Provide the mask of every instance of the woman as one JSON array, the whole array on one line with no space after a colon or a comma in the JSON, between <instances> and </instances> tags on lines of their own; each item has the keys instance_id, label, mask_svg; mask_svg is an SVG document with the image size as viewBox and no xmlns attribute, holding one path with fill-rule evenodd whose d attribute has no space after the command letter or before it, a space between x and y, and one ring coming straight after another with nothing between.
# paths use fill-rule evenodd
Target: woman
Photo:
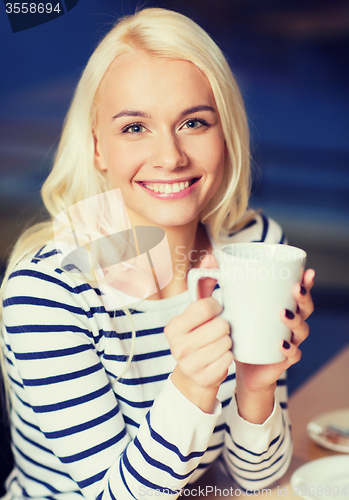
<instances>
[{"instance_id":1,"label":"woman","mask_svg":"<svg viewBox=\"0 0 349 500\"><path fill-rule=\"evenodd\" d=\"M52 219L72 218L70 208L114 190L120 190L130 226L156 226L165 231L172 262L173 278L130 310L124 307L106 308L105 295L97 280L84 280L69 266L63 266L51 222L35 227L18 242L3 284L3 328L4 369L7 375L15 468L7 482L8 498L38 497L130 499L153 495L175 498L217 459L240 487L254 490L268 486L284 474L291 458L291 440L287 409L284 370L301 358L298 346L309 334L305 319L313 311L310 290L315 272L308 270L294 292L299 312L284 311L282 321L293 330L292 342L279 347L287 359L275 365L256 366L233 362L229 324L219 317L222 308L215 298L214 281L206 278L200 285L201 299L190 305L185 278L190 266L216 267L212 253L222 242L255 241L282 243L285 238L276 222L248 211L249 161L247 123L241 97L224 56L205 32L183 15L160 9L147 9L120 21L96 48L82 76L67 117L53 170L42 189L43 199ZM124 283L131 284L134 269L128 269ZM107 284L114 287L120 277L114 275ZM91 226L90 217L82 211L81 217ZM202 262L189 256L207 254ZM184 256L178 266L178 248ZM106 225L98 232L106 236ZM87 236L87 244L97 237Z\"/></svg>"}]
</instances>

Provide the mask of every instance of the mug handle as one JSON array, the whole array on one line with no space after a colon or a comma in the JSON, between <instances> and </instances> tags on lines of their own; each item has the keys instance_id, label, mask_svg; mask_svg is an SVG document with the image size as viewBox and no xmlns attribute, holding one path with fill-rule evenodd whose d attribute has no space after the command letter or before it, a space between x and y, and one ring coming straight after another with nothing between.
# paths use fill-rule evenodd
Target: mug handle
<instances>
[{"instance_id":1,"label":"mug handle","mask_svg":"<svg viewBox=\"0 0 349 500\"><path fill-rule=\"evenodd\" d=\"M191 302L194 302L198 300L198 281L203 278L212 278L218 281L220 278L220 270L217 268L196 268L189 270L187 278L188 289Z\"/></svg>"}]
</instances>

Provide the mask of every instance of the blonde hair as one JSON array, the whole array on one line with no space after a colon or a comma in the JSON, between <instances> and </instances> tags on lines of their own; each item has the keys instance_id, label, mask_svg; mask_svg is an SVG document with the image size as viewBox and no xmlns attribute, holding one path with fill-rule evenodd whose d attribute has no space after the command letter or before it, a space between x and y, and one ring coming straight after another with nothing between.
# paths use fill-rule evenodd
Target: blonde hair
<instances>
[{"instance_id":1,"label":"blonde hair","mask_svg":"<svg viewBox=\"0 0 349 500\"><path fill-rule=\"evenodd\" d=\"M27 255L40 248L53 238L52 220L69 207L81 201L112 189L106 175L94 166L94 145L93 128L95 123L99 91L104 77L112 63L116 58L142 50L155 57L191 61L205 75L211 85L224 133L227 151L225 168L222 182L213 198L201 213L201 221L209 225L213 237L217 240L221 232L227 232L238 229L245 221L250 189L250 164L248 124L241 94L224 55L207 33L190 19L178 13L158 8L143 9L133 15L121 19L102 40L90 58L78 84L66 119L52 170L42 188L43 201L52 219L34 226L25 232L19 239L13 250L3 282L1 296L7 280L15 265Z\"/></svg>"}]
</instances>

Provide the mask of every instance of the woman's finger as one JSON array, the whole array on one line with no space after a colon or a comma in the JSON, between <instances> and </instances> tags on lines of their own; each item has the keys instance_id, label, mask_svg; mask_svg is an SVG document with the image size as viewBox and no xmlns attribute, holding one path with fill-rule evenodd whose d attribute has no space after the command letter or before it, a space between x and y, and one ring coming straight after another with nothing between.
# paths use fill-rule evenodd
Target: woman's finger
<instances>
[{"instance_id":1,"label":"woman's finger","mask_svg":"<svg viewBox=\"0 0 349 500\"><path fill-rule=\"evenodd\" d=\"M179 333L169 338L172 355L178 360L198 351L206 346L210 349L214 346L217 341L224 337L231 339L230 330L230 326L228 322L219 316L214 318L209 322L200 326L188 334L189 333Z\"/></svg>"},{"instance_id":2,"label":"woman's finger","mask_svg":"<svg viewBox=\"0 0 349 500\"><path fill-rule=\"evenodd\" d=\"M303 275L302 284L307 288L305 289L309 290L313 287L316 273L315 274L315 270L311 269L309 269L305 271Z\"/></svg>"},{"instance_id":3,"label":"woman's finger","mask_svg":"<svg viewBox=\"0 0 349 500\"><path fill-rule=\"evenodd\" d=\"M308 337L309 333L309 327L300 314L293 313L292 311L285 309L281 318L284 324L285 324L291 329L292 333L292 342L296 347L300 344Z\"/></svg>"},{"instance_id":4,"label":"woman's finger","mask_svg":"<svg viewBox=\"0 0 349 500\"><path fill-rule=\"evenodd\" d=\"M211 297L207 297L207 298L199 300L190 304L186 310L182 314L171 319L164 329L167 338L171 338L179 333L188 333L211 320L222 312L223 307L217 300Z\"/></svg>"},{"instance_id":5,"label":"woman's finger","mask_svg":"<svg viewBox=\"0 0 349 500\"><path fill-rule=\"evenodd\" d=\"M211 296L214 289L217 283L217 280L210 278L204 278L199 280L198 284L199 298L203 298ZM218 268L218 264L217 260L213 254L208 254L201 260L199 268L203 268L207 269Z\"/></svg>"},{"instance_id":6,"label":"woman's finger","mask_svg":"<svg viewBox=\"0 0 349 500\"><path fill-rule=\"evenodd\" d=\"M287 341L283 341L282 343L281 341L280 349L284 355L286 357L288 366L290 366L300 361L302 354L300 350L296 345Z\"/></svg>"},{"instance_id":7,"label":"woman's finger","mask_svg":"<svg viewBox=\"0 0 349 500\"><path fill-rule=\"evenodd\" d=\"M304 319L308 318L314 310L314 306L311 295L308 288L303 284L296 283L293 288L293 297L295 298L297 305L297 313Z\"/></svg>"}]
</instances>

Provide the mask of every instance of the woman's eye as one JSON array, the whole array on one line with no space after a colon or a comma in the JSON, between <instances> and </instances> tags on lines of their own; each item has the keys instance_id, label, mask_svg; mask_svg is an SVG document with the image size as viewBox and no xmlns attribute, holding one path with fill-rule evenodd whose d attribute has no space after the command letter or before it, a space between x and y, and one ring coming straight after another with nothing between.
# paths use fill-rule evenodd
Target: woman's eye
<instances>
[{"instance_id":1,"label":"woman's eye","mask_svg":"<svg viewBox=\"0 0 349 500\"><path fill-rule=\"evenodd\" d=\"M136 123L137 124L133 124L129 125L122 129L122 133L137 134L144 132L146 130L144 126L142 124Z\"/></svg>"},{"instance_id":2,"label":"woman's eye","mask_svg":"<svg viewBox=\"0 0 349 500\"><path fill-rule=\"evenodd\" d=\"M205 120L191 119L184 123L183 129L184 128L193 129L199 128L203 126L208 126L208 124Z\"/></svg>"}]
</instances>

